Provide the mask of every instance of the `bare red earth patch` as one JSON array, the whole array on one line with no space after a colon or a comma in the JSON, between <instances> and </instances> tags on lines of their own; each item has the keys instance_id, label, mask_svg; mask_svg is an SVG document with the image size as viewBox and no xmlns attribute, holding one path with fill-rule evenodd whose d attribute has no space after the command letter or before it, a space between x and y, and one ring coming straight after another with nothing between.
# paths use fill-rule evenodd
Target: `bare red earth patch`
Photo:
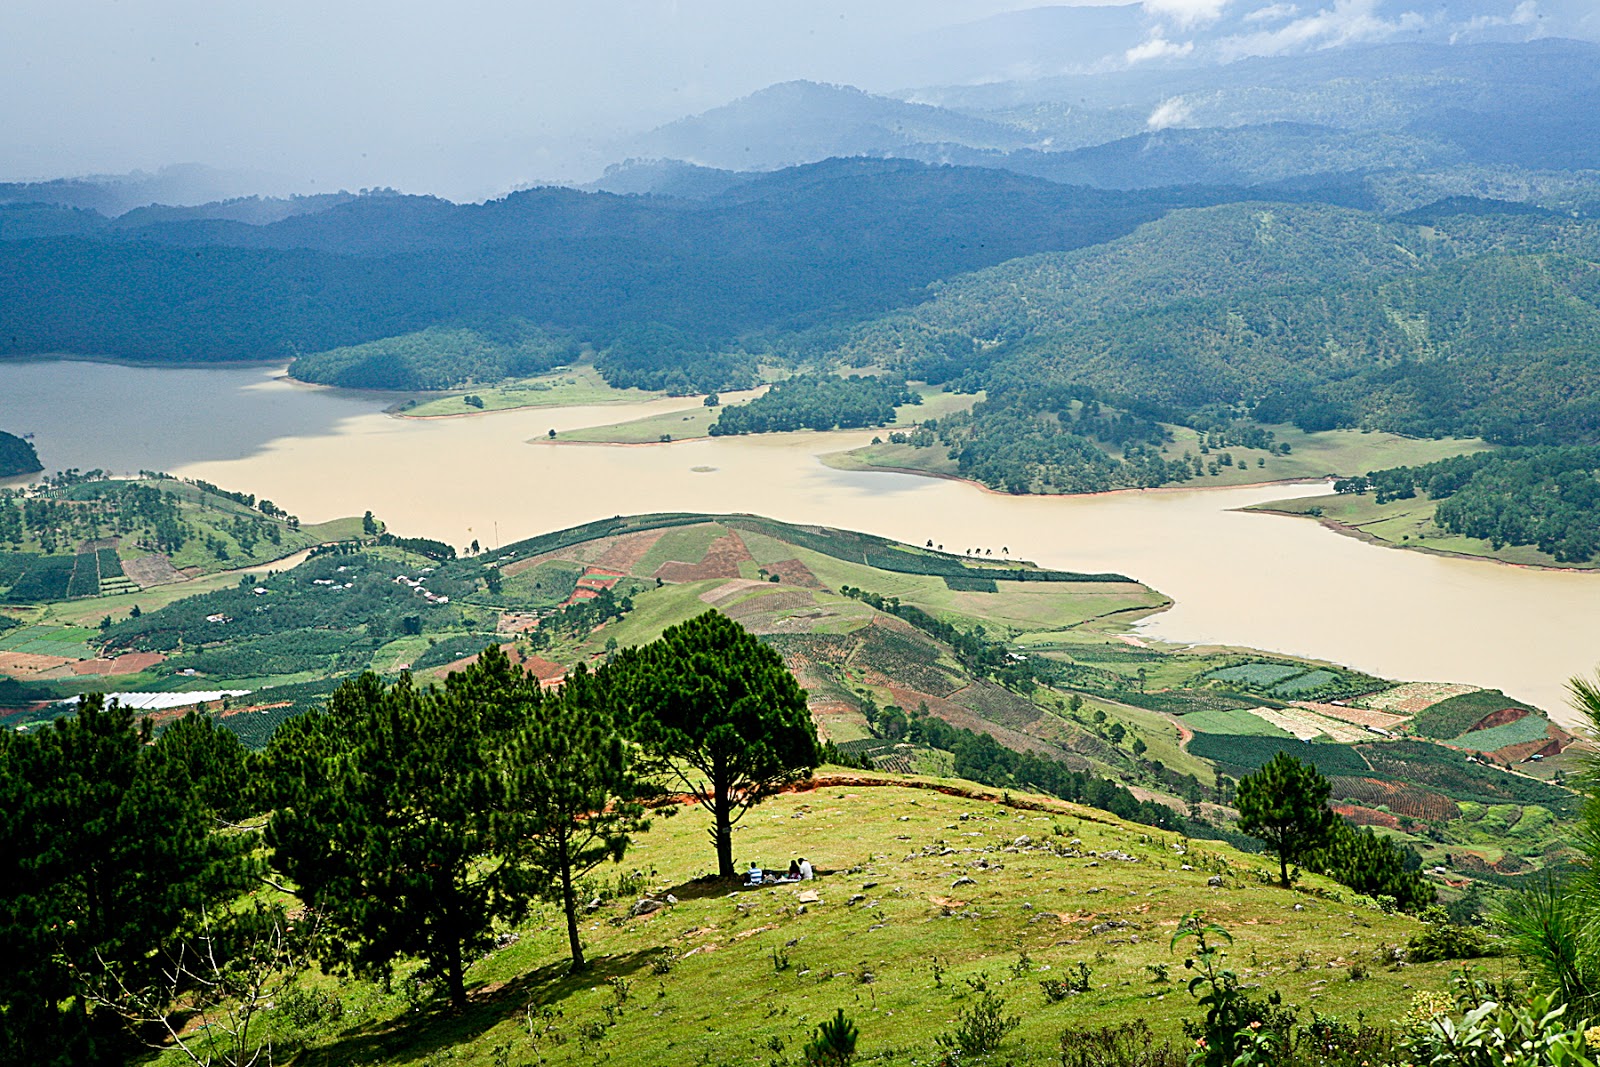
<instances>
[{"instance_id":1,"label":"bare red earth patch","mask_svg":"<svg viewBox=\"0 0 1600 1067\"><path fill-rule=\"evenodd\" d=\"M781 582L813 589L822 589L824 584L798 559L788 559L765 565L765 570L770 574L778 574Z\"/></svg>"},{"instance_id":2,"label":"bare red earth patch","mask_svg":"<svg viewBox=\"0 0 1600 1067\"><path fill-rule=\"evenodd\" d=\"M1332 805L1332 810L1356 826L1381 826L1394 829L1399 827L1399 818L1392 813L1356 805Z\"/></svg>"},{"instance_id":3,"label":"bare red earth patch","mask_svg":"<svg viewBox=\"0 0 1600 1067\"><path fill-rule=\"evenodd\" d=\"M667 582L679 583L721 578L730 579L741 577L739 563L754 561L739 535L731 531L710 545L703 560L695 565L678 561L669 561L658 568L653 576Z\"/></svg>"},{"instance_id":4,"label":"bare red earth patch","mask_svg":"<svg viewBox=\"0 0 1600 1067\"><path fill-rule=\"evenodd\" d=\"M1526 717L1528 713L1527 709L1515 707L1495 711L1485 716L1472 726L1468 732L1492 728L1521 720Z\"/></svg>"}]
</instances>

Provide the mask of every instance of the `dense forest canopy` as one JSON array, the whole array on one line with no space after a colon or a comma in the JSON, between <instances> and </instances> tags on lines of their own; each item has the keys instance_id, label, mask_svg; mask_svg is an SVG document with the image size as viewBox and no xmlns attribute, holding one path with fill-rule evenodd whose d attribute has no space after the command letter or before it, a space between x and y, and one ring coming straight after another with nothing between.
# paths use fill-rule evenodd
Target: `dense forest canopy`
<instances>
[{"instance_id":1,"label":"dense forest canopy","mask_svg":"<svg viewBox=\"0 0 1600 1067\"><path fill-rule=\"evenodd\" d=\"M33 445L29 441L10 433L0 431L0 477L8 477L36 472L43 469Z\"/></svg>"},{"instance_id":2,"label":"dense forest canopy","mask_svg":"<svg viewBox=\"0 0 1600 1067\"><path fill-rule=\"evenodd\" d=\"M262 226L219 219L164 221L128 230L0 241L0 354L70 351L153 361L265 360L359 345L447 323L483 323L518 317L605 347L630 345L630 332L656 323L683 333L687 363L746 332L791 329L871 314L908 303L929 282L1039 251L1080 247L1109 240L1176 208L1230 199L1222 190L1186 189L1127 194L1077 188L990 170L936 167L902 161L833 160L770 174L705 203L540 188L483 204L457 205L428 197L366 196ZM617 384L645 384L635 357L613 359ZM737 367L722 366L712 387L736 385Z\"/></svg>"}]
</instances>

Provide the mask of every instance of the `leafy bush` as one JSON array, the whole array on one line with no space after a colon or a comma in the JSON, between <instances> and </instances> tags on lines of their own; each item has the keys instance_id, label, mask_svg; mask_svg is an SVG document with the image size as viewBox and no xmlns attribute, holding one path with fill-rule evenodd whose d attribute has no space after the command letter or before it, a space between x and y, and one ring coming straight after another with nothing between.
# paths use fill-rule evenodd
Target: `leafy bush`
<instances>
[{"instance_id":1,"label":"leafy bush","mask_svg":"<svg viewBox=\"0 0 1600 1067\"><path fill-rule=\"evenodd\" d=\"M1421 916L1424 926L1422 932L1412 937L1408 942L1406 957L1409 962L1422 963L1444 960L1465 960L1502 955L1501 947L1491 942L1482 927L1457 924L1451 921L1444 908L1436 906L1426 909Z\"/></svg>"},{"instance_id":2,"label":"leafy bush","mask_svg":"<svg viewBox=\"0 0 1600 1067\"><path fill-rule=\"evenodd\" d=\"M1567 1005L1557 1003L1554 994L1546 993L1531 997L1526 1004L1504 1003L1487 999L1465 1013L1458 1023L1446 1014L1429 1020L1406 1044L1414 1062L1440 1067L1595 1067L1595 1058L1586 1038L1585 1023L1569 1018Z\"/></svg>"},{"instance_id":3,"label":"leafy bush","mask_svg":"<svg viewBox=\"0 0 1600 1067\"><path fill-rule=\"evenodd\" d=\"M1061 1067L1184 1067L1185 1057L1167 1041L1157 1044L1148 1024L1142 1018L1133 1022L1093 1029L1068 1028L1062 1031L1059 1038Z\"/></svg>"}]
</instances>

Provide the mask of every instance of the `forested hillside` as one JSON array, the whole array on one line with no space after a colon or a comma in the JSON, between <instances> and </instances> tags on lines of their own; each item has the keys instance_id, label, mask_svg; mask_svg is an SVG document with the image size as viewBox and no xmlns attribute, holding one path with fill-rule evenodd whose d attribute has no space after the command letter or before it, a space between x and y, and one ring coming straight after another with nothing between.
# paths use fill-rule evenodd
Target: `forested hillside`
<instances>
[{"instance_id":1,"label":"forested hillside","mask_svg":"<svg viewBox=\"0 0 1600 1067\"><path fill-rule=\"evenodd\" d=\"M679 346L623 359L612 380L686 369L743 334L846 321L912 302L927 283L1039 251L1088 246L1125 234L1171 209L1229 199L1220 191L1178 190L1129 195L1074 188L996 171L927 166L901 161L836 160L765 176L708 201L674 201L542 188L480 205L457 205L431 198L376 194L260 227L225 219L161 222L131 230L0 242L0 355L67 350L151 361L273 359L367 343L445 324L477 325L517 317L605 347L640 330L664 327L683 335ZM696 376L724 388L734 367ZM402 372L392 380L364 384L411 385Z\"/></svg>"}]
</instances>

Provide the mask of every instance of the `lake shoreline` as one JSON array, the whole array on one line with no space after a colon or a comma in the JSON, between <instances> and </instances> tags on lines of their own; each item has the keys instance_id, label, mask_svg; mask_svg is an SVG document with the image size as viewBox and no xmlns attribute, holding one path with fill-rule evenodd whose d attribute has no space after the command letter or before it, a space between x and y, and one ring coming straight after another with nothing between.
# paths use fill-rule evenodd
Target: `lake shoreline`
<instances>
[{"instance_id":1,"label":"lake shoreline","mask_svg":"<svg viewBox=\"0 0 1600 1067\"><path fill-rule=\"evenodd\" d=\"M1335 519L1261 505L1256 505L1238 510L1244 513L1274 515L1293 518L1314 520L1319 525L1335 533L1373 546L1445 558L1485 563L1535 572L1559 573L1585 575L1600 575L1600 568L1585 568L1517 562L1488 555L1480 555L1419 545L1401 544L1373 535L1358 527Z\"/></svg>"}]
</instances>

